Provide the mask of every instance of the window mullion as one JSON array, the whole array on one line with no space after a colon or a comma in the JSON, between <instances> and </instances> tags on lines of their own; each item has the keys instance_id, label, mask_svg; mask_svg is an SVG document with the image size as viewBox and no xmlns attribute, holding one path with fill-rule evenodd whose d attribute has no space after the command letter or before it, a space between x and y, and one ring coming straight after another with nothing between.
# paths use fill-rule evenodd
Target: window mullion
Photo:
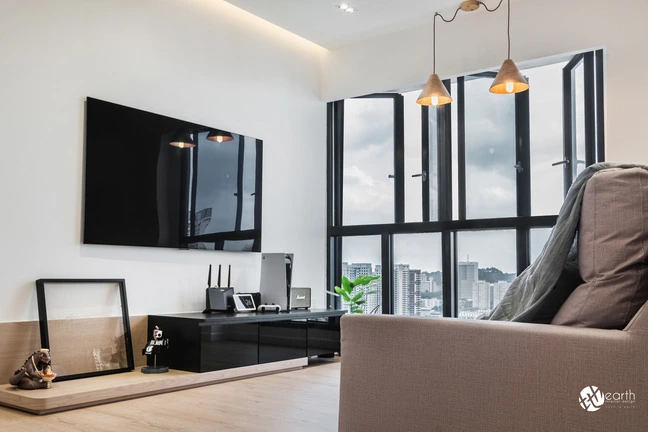
<instances>
[{"instance_id":1,"label":"window mullion","mask_svg":"<svg viewBox=\"0 0 648 432\"><path fill-rule=\"evenodd\" d=\"M458 141L457 145L458 171L458 207L459 211L458 220L466 220L466 180L465 129L465 102L464 77L459 77L457 80L457 111L458 131L457 135Z\"/></svg>"},{"instance_id":2,"label":"window mullion","mask_svg":"<svg viewBox=\"0 0 648 432\"><path fill-rule=\"evenodd\" d=\"M382 283L382 314L393 314L394 310L393 297L394 299L393 262L393 236L384 232L381 236L381 271L382 275L381 279Z\"/></svg>"},{"instance_id":3,"label":"window mullion","mask_svg":"<svg viewBox=\"0 0 648 432\"><path fill-rule=\"evenodd\" d=\"M394 193L395 219L396 224L405 222L405 190L404 186L405 182L404 178L405 174L404 163L404 100L403 95L394 95L394 181L395 195Z\"/></svg>"},{"instance_id":4,"label":"window mullion","mask_svg":"<svg viewBox=\"0 0 648 432\"><path fill-rule=\"evenodd\" d=\"M421 106L421 138L422 173L425 173L422 182L422 221L426 222L430 220L430 183L432 174L430 168L430 163L429 159L430 153L430 145L429 132L430 134L429 122L430 108L427 106Z\"/></svg>"},{"instance_id":5,"label":"window mullion","mask_svg":"<svg viewBox=\"0 0 648 432\"><path fill-rule=\"evenodd\" d=\"M604 73L603 58L603 50L597 50L595 53L596 73L595 82L596 88L596 140L597 150L596 161L601 162L605 160L605 144L604 111L604 82L603 77Z\"/></svg>"}]
</instances>

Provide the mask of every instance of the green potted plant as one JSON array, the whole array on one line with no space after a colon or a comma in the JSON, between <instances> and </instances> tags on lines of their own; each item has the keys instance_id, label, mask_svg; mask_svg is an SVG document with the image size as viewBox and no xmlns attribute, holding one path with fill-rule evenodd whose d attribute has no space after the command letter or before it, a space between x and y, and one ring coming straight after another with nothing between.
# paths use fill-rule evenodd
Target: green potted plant
<instances>
[{"instance_id":1,"label":"green potted plant","mask_svg":"<svg viewBox=\"0 0 648 432\"><path fill-rule=\"evenodd\" d=\"M366 295L375 294L376 291L365 292L364 288L360 288L360 291L353 295L353 290L357 287L363 287L376 280L380 279L381 276L359 276L354 281L350 281L347 277L343 276L341 282L342 287L336 286L334 288L337 293L342 297L345 302L349 303L351 313L362 314L363 310L362 305L366 304Z\"/></svg>"}]
</instances>

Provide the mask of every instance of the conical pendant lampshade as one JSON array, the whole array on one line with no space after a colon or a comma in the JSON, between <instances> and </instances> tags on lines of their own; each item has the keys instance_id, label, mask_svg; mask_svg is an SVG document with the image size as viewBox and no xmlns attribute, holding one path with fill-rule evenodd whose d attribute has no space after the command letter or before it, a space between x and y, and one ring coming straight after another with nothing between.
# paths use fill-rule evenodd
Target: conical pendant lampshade
<instances>
[{"instance_id":1,"label":"conical pendant lampshade","mask_svg":"<svg viewBox=\"0 0 648 432\"><path fill-rule=\"evenodd\" d=\"M497 94L506 94L519 93L529 89L529 85L527 81L521 73L513 61L510 59L505 60L490 88L490 92Z\"/></svg>"},{"instance_id":2,"label":"conical pendant lampshade","mask_svg":"<svg viewBox=\"0 0 648 432\"><path fill-rule=\"evenodd\" d=\"M175 133L169 143L172 146L183 148L191 148L196 146L196 145L191 136L188 132L180 130Z\"/></svg>"},{"instance_id":3,"label":"conical pendant lampshade","mask_svg":"<svg viewBox=\"0 0 648 432\"><path fill-rule=\"evenodd\" d=\"M421 105L430 106L437 106L447 104L453 101L450 95L437 74L433 73L429 78L418 98L416 102Z\"/></svg>"},{"instance_id":4,"label":"conical pendant lampshade","mask_svg":"<svg viewBox=\"0 0 648 432\"><path fill-rule=\"evenodd\" d=\"M218 142L223 142L232 141L233 137L231 133L225 131L217 130L212 130L208 135L206 138L208 140Z\"/></svg>"}]
</instances>

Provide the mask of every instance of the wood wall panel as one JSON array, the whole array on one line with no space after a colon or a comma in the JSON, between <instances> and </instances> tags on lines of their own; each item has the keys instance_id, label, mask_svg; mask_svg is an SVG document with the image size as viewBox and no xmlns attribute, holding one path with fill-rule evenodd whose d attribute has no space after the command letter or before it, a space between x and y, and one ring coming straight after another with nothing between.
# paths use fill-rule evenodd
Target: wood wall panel
<instances>
[{"instance_id":1,"label":"wood wall panel","mask_svg":"<svg viewBox=\"0 0 648 432\"><path fill-rule=\"evenodd\" d=\"M6 384L15 371L20 368L28 357L35 351L41 348L40 343L40 334L38 320L28 322L18 322L0 323L0 384ZM136 367L140 367L146 364L146 358L141 353L148 340L147 329L147 316L130 317L131 332L134 358ZM70 338L75 342L71 346L75 349L84 350L93 334L92 329L101 328L108 324L114 327L115 324L110 322L112 318L104 318L101 322L89 323L78 328L89 330L82 333L75 332L70 334ZM61 354L61 360L69 361L69 358L75 358L75 351L70 351ZM65 329L70 323L50 323L51 327ZM52 355L53 368L56 372L57 357L53 350ZM87 363L88 357L77 353L76 357ZM88 364L83 363L80 367L94 367L94 360L91 356L92 362Z\"/></svg>"}]
</instances>

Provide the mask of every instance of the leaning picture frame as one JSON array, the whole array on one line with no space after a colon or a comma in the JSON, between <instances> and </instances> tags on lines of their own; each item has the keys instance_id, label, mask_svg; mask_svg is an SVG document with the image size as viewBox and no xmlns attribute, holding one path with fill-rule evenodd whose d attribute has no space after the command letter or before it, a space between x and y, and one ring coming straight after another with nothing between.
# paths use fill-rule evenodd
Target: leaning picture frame
<instances>
[{"instance_id":1,"label":"leaning picture frame","mask_svg":"<svg viewBox=\"0 0 648 432\"><path fill-rule=\"evenodd\" d=\"M36 283L41 343L41 348L49 348L52 358L52 369L57 375L56 381L60 381L125 372L134 370L134 361L125 282L125 279L38 279Z\"/></svg>"}]
</instances>

